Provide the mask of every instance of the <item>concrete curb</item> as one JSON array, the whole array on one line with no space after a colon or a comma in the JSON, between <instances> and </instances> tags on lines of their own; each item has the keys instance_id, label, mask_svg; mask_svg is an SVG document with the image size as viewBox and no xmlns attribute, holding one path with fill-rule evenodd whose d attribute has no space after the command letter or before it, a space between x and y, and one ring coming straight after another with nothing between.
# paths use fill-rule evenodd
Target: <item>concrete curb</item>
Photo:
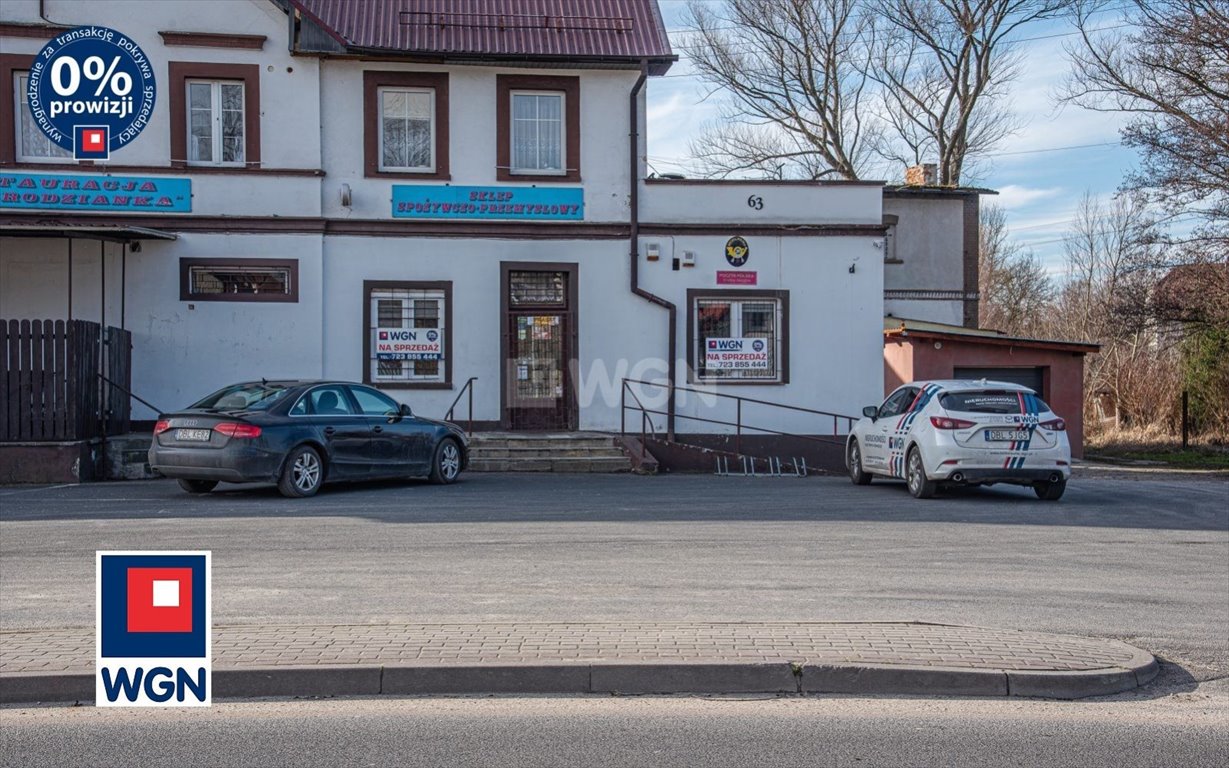
<instances>
[{"instance_id":1,"label":"concrete curb","mask_svg":"<svg viewBox=\"0 0 1229 768\"><path fill-rule=\"evenodd\" d=\"M1118 693L1145 685L1158 674L1157 661L1149 654L1140 650L1126 667L1081 671L1028 671L881 665L808 665L802 662L752 663L634 663L402 666L356 665L330 666L294 666L214 670L213 698L322 697L384 695L515 694L669 694L692 693L828 694L1015 697L1074 699ZM94 700L94 674L79 672L0 675L0 704Z\"/></svg>"}]
</instances>

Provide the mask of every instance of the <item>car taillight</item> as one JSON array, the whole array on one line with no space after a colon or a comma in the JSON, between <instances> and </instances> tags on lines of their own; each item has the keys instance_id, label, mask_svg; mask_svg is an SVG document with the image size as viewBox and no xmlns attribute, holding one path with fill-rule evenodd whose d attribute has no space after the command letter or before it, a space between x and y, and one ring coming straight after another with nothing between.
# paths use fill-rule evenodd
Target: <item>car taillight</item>
<instances>
[{"instance_id":1,"label":"car taillight","mask_svg":"<svg viewBox=\"0 0 1229 768\"><path fill-rule=\"evenodd\" d=\"M170 424L169 420L158 420L155 425L154 430L154 435L160 434L170 429Z\"/></svg>"},{"instance_id":2,"label":"car taillight","mask_svg":"<svg viewBox=\"0 0 1229 768\"><path fill-rule=\"evenodd\" d=\"M1062 418L1057 418L1052 420L1040 423L1038 427L1051 431L1065 431L1065 422Z\"/></svg>"},{"instance_id":3,"label":"car taillight","mask_svg":"<svg viewBox=\"0 0 1229 768\"><path fill-rule=\"evenodd\" d=\"M975 426L975 422L965 420L946 417L932 416L930 420L933 426L938 429L949 430L965 429Z\"/></svg>"},{"instance_id":4,"label":"car taillight","mask_svg":"<svg viewBox=\"0 0 1229 768\"><path fill-rule=\"evenodd\" d=\"M255 438L261 436L262 429L258 426L248 424L227 422L215 425L213 429L218 432L229 437L236 438Z\"/></svg>"}]
</instances>

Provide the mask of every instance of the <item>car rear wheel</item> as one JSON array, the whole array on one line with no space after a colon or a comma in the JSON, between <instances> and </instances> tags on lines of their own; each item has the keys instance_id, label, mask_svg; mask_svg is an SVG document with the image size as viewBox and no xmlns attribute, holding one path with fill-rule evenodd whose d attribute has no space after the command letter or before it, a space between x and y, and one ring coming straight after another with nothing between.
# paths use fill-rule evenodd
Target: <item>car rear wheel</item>
<instances>
[{"instance_id":1,"label":"car rear wheel","mask_svg":"<svg viewBox=\"0 0 1229 768\"><path fill-rule=\"evenodd\" d=\"M863 469L860 450L860 446L857 440L853 438L850 442L848 450L847 461L849 477L854 484L859 485L868 485L872 480L872 475Z\"/></svg>"},{"instance_id":2,"label":"car rear wheel","mask_svg":"<svg viewBox=\"0 0 1229 768\"><path fill-rule=\"evenodd\" d=\"M324 468L319 453L311 446L301 446L291 451L285 463L278 484L278 489L285 497L299 498L313 496L321 487L324 475Z\"/></svg>"},{"instance_id":3,"label":"car rear wheel","mask_svg":"<svg viewBox=\"0 0 1229 768\"><path fill-rule=\"evenodd\" d=\"M194 494L202 494L209 493L218 485L218 481L193 479L179 479L178 484L184 491Z\"/></svg>"},{"instance_id":4,"label":"car rear wheel","mask_svg":"<svg viewBox=\"0 0 1229 768\"><path fill-rule=\"evenodd\" d=\"M915 498L924 499L933 497L937 489L937 482L930 480L926 477L920 452L917 448L913 447L909 451L906 470L906 478L909 491Z\"/></svg>"},{"instance_id":5,"label":"car rear wheel","mask_svg":"<svg viewBox=\"0 0 1229 768\"><path fill-rule=\"evenodd\" d=\"M1056 482L1044 482L1038 483L1033 486L1035 492L1039 499L1049 501L1055 501L1061 498L1065 492L1066 480L1059 480Z\"/></svg>"},{"instance_id":6,"label":"car rear wheel","mask_svg":"<svg viewBox=\"0 0 1229 768\"><path fill-rule=\"evenodd\" d=\"M429 478L431 482L438 484L450 484L456 481L461 470L461 451L456 441L450 438L446 438L440 442L436 449Z\"/></svg>"}]
</instances>

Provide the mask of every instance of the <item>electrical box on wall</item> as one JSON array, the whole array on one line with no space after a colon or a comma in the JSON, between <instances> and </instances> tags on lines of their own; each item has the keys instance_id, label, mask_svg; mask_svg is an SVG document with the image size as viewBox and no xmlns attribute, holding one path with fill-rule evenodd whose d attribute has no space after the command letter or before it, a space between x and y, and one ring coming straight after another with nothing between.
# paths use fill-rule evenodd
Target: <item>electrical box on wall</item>
<instances>
[{"instance_id":1,"label":"electrical box on wall","mask_svg":"<svg viewBox=\"0 0 1229 768\"><path fill-rule=\"evenodd\" d=\"M660 260L660 246L656 243L650 243L646 245L646 260L652 262Z\"/></svg>"},{"instance_id":2,"label":"electrical box on wall","mask_svg":"<svg viewBox=\"0 0 1229 768\"><path fill-rule=\"evenodd\" d=\"M696 253L693 251L683 251L682 258L682 266L687 267L694 267L696 263Z\"/></svg>"}]
</instances>

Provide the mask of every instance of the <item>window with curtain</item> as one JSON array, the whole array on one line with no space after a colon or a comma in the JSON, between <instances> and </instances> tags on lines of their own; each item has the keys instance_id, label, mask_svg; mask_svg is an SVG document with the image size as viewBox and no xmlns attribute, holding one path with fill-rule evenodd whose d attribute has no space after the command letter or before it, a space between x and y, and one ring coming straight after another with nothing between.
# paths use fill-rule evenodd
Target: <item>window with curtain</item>
<instances>
[{"instance_id":1,"label":"window with curtain","mask_svg":"<svg viewBox=\"0 0 1229 768\"><path fill-rule=\"evenodd\" d=\"M16 159L21 162L72 161L72 152L64 149L54 143L39 129L27 104L28 72L14 73L14 130Z\"/></svg>"},{"instance_id":2,"label":"window with curtain","mask_svg":"<svg viewBox=\"0 0 1229 768\"><path fill-rule=\"evenodd\" d=\"M379 88L381 120L380 127L380 171L417 171L430 172L435 170L434 148L435 144L435 130L434 111L435 95L433 89Z\"/></svg>"},{"instance_id":3,"label":"window with curtain","mask_svg":"<svg viewBox=\"0 0 1229 768\"><path fill-rule=\"evenodd\" d=\"M552 175L566 174L565 112L564 93L514 91L511 95L511 172L516 173Z\"/></svg>"},{"instance_id":4,"label":"window with curtain","mask_svg":"<svg viewBox=\"0 0 1229 768\"><path fill-rule=\"evenodd\" d=\"M242 82L191 80L187 82L188 126L188 163L206 165L243 165L245 161L245 86Z\"/></svg>"}]
</instances>

